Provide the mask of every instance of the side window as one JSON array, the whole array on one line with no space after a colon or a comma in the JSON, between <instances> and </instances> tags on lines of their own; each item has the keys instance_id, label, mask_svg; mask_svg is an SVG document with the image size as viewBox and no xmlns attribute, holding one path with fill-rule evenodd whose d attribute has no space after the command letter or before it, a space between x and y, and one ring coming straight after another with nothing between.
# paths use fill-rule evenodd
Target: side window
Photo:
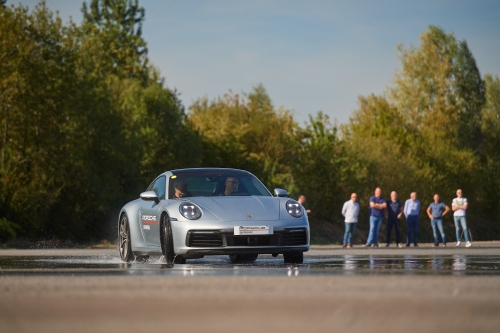
<instances>
[{"instance_id":1,"label":"side window","mask_svg":"<svg viewBox=\"0 0 500 333\"><path fill-rule=\"evenodd\" d=\"M163 175L162 177L159 177L154 183L152 190L156 192L159 200L165 199L166 185L166 179Z\"/></svg>"}]
</instances>

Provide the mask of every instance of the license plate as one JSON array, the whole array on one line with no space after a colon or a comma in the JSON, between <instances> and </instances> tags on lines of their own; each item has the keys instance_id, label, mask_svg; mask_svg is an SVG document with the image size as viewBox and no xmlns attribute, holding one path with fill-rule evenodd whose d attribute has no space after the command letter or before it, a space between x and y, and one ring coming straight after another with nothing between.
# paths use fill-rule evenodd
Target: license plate
<instances>
[{"instance_id":1,"label":"license plate","mask_svg":"<svg viewBox=\"0 0 500 333\"><path fill-rule=\"evenodd\" d=\"M271 227L267 225L265 226L235 226L234 229L234 235L266 235L273 234L273 230L271 225Z\"/></svg>"}]
</instances>

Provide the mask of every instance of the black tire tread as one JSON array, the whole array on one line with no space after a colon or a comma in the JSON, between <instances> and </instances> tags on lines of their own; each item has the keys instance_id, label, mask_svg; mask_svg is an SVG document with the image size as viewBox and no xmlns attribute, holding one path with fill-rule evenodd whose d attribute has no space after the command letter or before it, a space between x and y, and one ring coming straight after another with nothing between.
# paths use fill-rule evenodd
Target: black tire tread
<instances>
[{"instance_id":1,"label":"black tire tread","mask_svg":"<svg viewBox=\"0 0 500 333\"><path fill-rule=\"evenodd\" d=\"M161 228L161 239L162 251L167 264L171 264L174 263L175 256L173 240L171 227L170 220L167 214L163 214L161 219L162 223Z\"/></svg>"},{"instance_id":2,"label":"black tire tread","mask_svg":"<svg viewBox=\"0 0 500 333\"><path fill-rule=\"evenodd\" d=\"M303 262L303 252L291 252L289 253L284 253L283 255L284 259L284 263L289 264L302 264Z\"/></svg>"}]
</instances>

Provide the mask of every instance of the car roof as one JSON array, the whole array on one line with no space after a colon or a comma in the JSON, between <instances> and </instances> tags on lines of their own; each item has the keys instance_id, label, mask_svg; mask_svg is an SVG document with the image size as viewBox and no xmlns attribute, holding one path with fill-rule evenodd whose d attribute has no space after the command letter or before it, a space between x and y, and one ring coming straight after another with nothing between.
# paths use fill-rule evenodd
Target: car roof
<instances>
[{"instance_id":1,"label":"car roof","mask_svg":"<svg viewBox=\"0 0 500 333\"><path fill-rule=\"evenodd\" d=\"M203 168L188 168L182 169L170 170L169 172L173 174L180 174L194 172L202 172L206 171L217 172L217 171L222 172L241 172L251 174L251 173L245 170L229 168L220 168L210 167L207 167Z\"/></svg>"},{"instance_id":2,"label":"car roof","mask_svg":"<svg viewBox=\"0 0 500 333\"><path fill-rule=\"evenodd\" d=\"M244 173L249 174L254 176L253 174L245 170L230 168L223 168L209 167L205 167L203 168L189 168L170 170L163 173L158 176L164 175L168 177L175 174L175 175L179 175L187 173L196 172L233 172Z\"/></svg>"}]
</instances>

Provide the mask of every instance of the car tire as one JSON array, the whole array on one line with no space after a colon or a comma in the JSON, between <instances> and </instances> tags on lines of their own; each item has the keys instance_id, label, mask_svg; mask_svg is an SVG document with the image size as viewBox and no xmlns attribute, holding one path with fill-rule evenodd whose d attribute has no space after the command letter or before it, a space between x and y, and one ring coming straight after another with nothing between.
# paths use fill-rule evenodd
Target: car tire
<instances>
[{"instance_id":1,"label":"car tire","mask_svg":"<svg viewBox=\"0 0 500 333\"><path fill-rule=\"evenodd\" d=\"M170 220L167 214L162 215L161 236L161 242L163 255L165 259L167 264L171 264L174 263L175 256L172 232Z\"/></svg>"},{"instance_id":2,"label":"car tire","mask_svg":"<svg viewBox=\"0 0 500 333\"><path fill-rule=\"evenodd\" d=\"M118 246L121 259L125 262L130 262L136 259L135 258L132 252L131 247L130 227L129 226L127 214L123 214L120 220L119 233L119 242Z\"/></svg>"},{"instance_id":3,"label":"car tire","mask_svg":"<svg viewBox=\"0 0 500 333\"><path fill-rule=\"evenodd\" d=\"M254 262L258 258L258 254L231 254L233 255L229 255L230 261L234 263L245 262Z\"/></svg>"},{"instance_id":4,"label":"car tire","mask_svg":"<svg viewBox=\"0 0 500 333\"><path fill-rule=\"evenodd\" d=\"M303 252L290 252L288 253L284 253L283 255L284 259L284 263L296 263L300 264L303 263Z\"/></svg>"},{"instance_id":5,"label":"car tire","mask_svg":"<svg viewBox=\"0 0 500 333\"><path fill-rule=\"evenodd\" d=\"M174 262L176 264L186 264L186 258L182 257L184 256L177 255L176 257L175 255Z\"/></svg>"}]
</instances>

